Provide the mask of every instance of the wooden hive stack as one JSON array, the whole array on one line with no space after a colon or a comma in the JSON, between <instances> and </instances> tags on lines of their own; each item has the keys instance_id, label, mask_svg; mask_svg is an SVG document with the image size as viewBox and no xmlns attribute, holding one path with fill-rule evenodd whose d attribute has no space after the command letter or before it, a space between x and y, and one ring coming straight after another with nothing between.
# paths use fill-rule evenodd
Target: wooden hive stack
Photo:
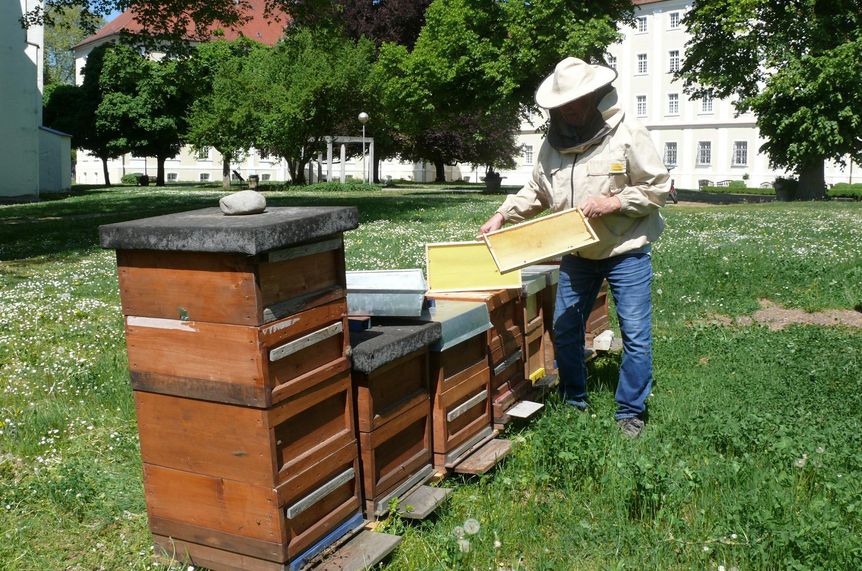
<instances>
[{"instance_id":1,"label":"wooden hive stack","mask_svg":"<svg viewBox=\"0 0 862 571\"><path fill-rule=\"evenodd\" d=\"M472 452L492 440L497 435L493 429L490 406L490 372L487 353L487 332L491 327L487 306L477 302L437 301L435 305L427 310L422 318L440 324L442 328L440 341L431 346L431 375L433 442L435 467L443 473L463 462Z\"/></svg>"},{"instance_id":2,"label":"wooden hive stack","mask_svg":"<svg viewBox=\"0 0 862 571\"><path fill-rule=\"evenodd\" d=\"M596 336L610 328L609 313L609 293L607 281L604 281L597 296L587 320L585 331L585 344L587 348L591 347Z\"/></svg>"},{"instance_id":3,"label":"wooden hive stack","mask_svg":"<svg viewBox=\"0 0 862 571\"><path fill-rule=\"evenodd\" d=\"M553 264L543 264L525 267L522 271L522 276L524 280L537 275L544 275L546 282L546 287L539 294L539 301L542 308L543 326L543 343L545 376L550 377L557 375L553 333L553 322L557 288L559 280L559 265Z\"/></svg>"},{"instance_id":4,"label":"wooden hive stack","mask_svg":"<svg viewBox=\"0 0 862 571\"><path fill-rule=\"evenodd\" d=\"M403 500L434 474L433 461L428 346L439 341L441 326L436 323L394 324L374 325L368 329L351 333L354 389L359 433L362 479L367 517L373 518L385 515L389 510L389 501L396 497Z\"/></svg>"},{"instance_id":5,"label":"wooden hive stack","mask_svg":"<svg viewBox=\"0 0 862 571\"><path fill-rule=\"evenodd\" d=\"M362 523L360 482L347 338L342 232L357 227L357 212L351 208L272 208L260 215L226 217L215 208L103 226L100 230L102 247L116 249L131 376L137 409L149 523L155 541L168 555L217 570L240 569L278 570L296 568L327 544Z\"/></svg>"},{"instance_id":6,"label":"wooden hive stack","mask_svg":"<svg viewBox=\"0 0 862 571\"><path fill-rule=\"evenodd\" d=\"M505 423L507 419L506 410L529 393L531 387L525 375L524 332L521 325L524 311L520 289L500 289L491 291L449 292L443 293L429 292L428 297L438 300L481 302L485 304L488 310L492 327L487 331L486 338L487 351L491 375L490 391L494 422L499 425Z\"/></svg>"},{"instance_id":7,"label":"wooden hive stack","mask_svg":"<svg viewBox=\"0 0 862 571\"><path fill-rule=\"evenodd\" d=\"M536 275L522 275L523 282L522 289L522 311L518 325L524 332L523 352L524 356L525 377L532 382L538 381L546 375L545 360L545 342L544 297L548 293L546 276L542 274Z\"/></svg>"}]
</instances>

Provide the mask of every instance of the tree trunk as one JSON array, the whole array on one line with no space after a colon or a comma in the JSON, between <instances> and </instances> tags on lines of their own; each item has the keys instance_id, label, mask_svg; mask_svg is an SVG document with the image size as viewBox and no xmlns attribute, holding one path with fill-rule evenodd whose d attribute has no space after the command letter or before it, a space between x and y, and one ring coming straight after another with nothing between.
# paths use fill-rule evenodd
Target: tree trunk
<instances>
[{"instance_id":1,"label":"tree trunk","mask_svg":"<svg viewBox=\"0 0 862 571\"><path fill-rule=\"evenodd\" d=\"M797 200L821 200L825 198L825 161L821 160L811 164L803 166L800 170L799 182L797 192Z\"/></svg>"},{"instance_id":2,"label":"tree trunk","mask_svg":"<svg viewBox=\"0 0 862 571\"><path fill-rule=\"evenodd\" d=\"M111 185L110 180L108 168L108 158L106 157L101 157L103 168L103 173L104 177L105 185Z\"/></svg>"},{"instance_id":3,"label":"tree trunk","mask_svg":"<svg viewBox=\"0 0 862 571\"><path fill-rule=\"evenodd\" d=\"M224 190L230 190L231 184L230 168L231 162L231 157L229 153L222 153L223 158L222 171L222 184Z\"/></svg>"},{"instance_id":4,"label":"tree trunk","mask_svg":"<svg viewBox=\"0 0 862 571\"><path fill-rule=\"evenodd\" d=\"M435 171L435 182L446 182L445 175L445 171L444 169L445 165L442 159L434 159Z\"/></svg>"},{"instance_id":5,"label":"tree trunk","mask_svg":"<svg viewBox=\"0 0 862 571\"><path fill-rule=\"evenodd\" d=\"M292 184L305 184L305 171L304 173L305 161L298 158L297 159L285 157L287 162Z\"/></svg>"},{"instance_id":6,"label":"tree trunk","mask_svg":"<svg viewBox=\"0 0 862 571\"><path fill-rule=\"evenodd\" d=\"M157 155L157 165L156 186L161 187L165 186L165 162L167 157Z\"/></svg>"}]
</instances>

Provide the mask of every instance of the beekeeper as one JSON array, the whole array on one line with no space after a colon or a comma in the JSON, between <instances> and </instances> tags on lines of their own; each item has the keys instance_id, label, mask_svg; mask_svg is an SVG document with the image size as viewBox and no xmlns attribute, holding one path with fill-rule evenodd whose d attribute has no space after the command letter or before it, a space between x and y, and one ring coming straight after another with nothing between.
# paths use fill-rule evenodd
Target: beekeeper
<instances>
[{"instance_id":1,"label":"beekeeper","mask_svg":"<svg viewBox=\"0 0 862 571\"><path fill-rule=\"evenodd\" d=\"M645 426L646 400L652 388L651 282L652 274L650 246L661 234L664 224L660 212L670 188L669 175L645 127L625 115L612 84L617 75L613 69L569 57L561 61L536 91L536 103L550 112L550 128L538 155L530 181L515 195L510 195L481 228L481 234L496 230L506 223L517 223L549 209L556 212L578 206L589 219L600 241L562 258L554 318L555 347L560 377L559 391L567 403L583 411L589 408L586 365L584 357L585 323L604 279L608 280L618 315L624 347L616 392L618 426L626 436L638 437Z\"/></svg>"}]
</instances>

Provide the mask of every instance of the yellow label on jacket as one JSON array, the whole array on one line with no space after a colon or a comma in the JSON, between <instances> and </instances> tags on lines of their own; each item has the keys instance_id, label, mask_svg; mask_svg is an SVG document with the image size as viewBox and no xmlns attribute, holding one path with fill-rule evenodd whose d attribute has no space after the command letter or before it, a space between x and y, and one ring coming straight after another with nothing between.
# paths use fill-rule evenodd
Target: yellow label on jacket
<instances>
[{"instance_id":1,"label":"yellow label on jacket","mask_svg":"<svg viewBox=\"0 0 862 571\"><path fill-rule=\"evenodd\" d=\"M626 174L626 166L625 162L615 161L611 161L609 168L609 174Z\"/></svg>"}]
</instances>

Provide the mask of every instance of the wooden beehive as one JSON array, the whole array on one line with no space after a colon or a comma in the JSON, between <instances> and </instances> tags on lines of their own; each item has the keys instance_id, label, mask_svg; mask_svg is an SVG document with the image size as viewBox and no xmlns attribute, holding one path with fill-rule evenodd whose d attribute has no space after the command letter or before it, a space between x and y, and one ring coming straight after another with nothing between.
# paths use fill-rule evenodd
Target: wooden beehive
<instances>
[{"instance_id":1,"label":"wooden beehive","mask_svg":"<svg viewBox=\"0 0 862 571\"><path fill-rule=\"evenodd\" d=\"M444 472L465 458L472 448L493 436L490 405L490 383L491 373L488 361L488 345L487 332L491 326L486 304L482 303L439 301L423 315L423 319L441 324L442 328L440 341L431 347L431 378L433 442L435 467Z\"/></svg>"},{"instance_id":2,"label":"wooden beehive","mask_svg":"<svg viewBox=\"0 0 862 571\"><path fill-rule=\"evenodd\" d=\"M218 209L206 209L100 227L102 247L116 248L131 375L137 409L149 523L156 543L179 558L215 569L281 569L361 519L360 469L347 345L342 232L357 226L356 210L348 208L271 208L264 214L225 218Z\"/></svg>"},{"instance_id":3,"label":"wooden beehive","mask_svg":"<svg viewBox=\"0 0 862 571\"><path fill-rule=\"evenodd\" d=\"M435 323L397 324L374 325L366 330L355 332L351 336L354 390L356 395L362 477L366 513L370 518L384 515L389 509L389 500L395 497L403 499L433 474L432 458L429 359L428 347L440 339L440 325Z\"/></svg>"},{"instance_id":4,"label":"wooden beehive","mask_svg":"<svg viewBox=\"0 0 862 571\"><path fill-rule=\"evenodd\" d=\"M536 265L525 268L522 272L525 277L536 275L544 275L546 280L546 287L541 293L541 302L543 318L544 340L543 346L545 374L551 376L558 374L555 359L555 354L553 328L553 322L559 273L559 264L548 263L541 265Z\"/></svg>"},{"instance_id":5,"label":"wooden beehive","mask_svg":"<svg viewBox=\"0 0 862 571\"><path fill-rule=\"evenodd\" d=\"M547 287L547 278L543 275L525 276L522 289L523 311L520 326L524 332L524 356L525 376L529 381L534 382L545 376L545 352L544 297L548 292Z\"/></svg>"},{"instance_id":6,"label":"wooden beehive","mask_svg":"<svg viewBox=\"0 0 862 571\"><path fill-rule=\"evenodd\" d=\"M525 375L524 340L522 325L524 308L519 289L505 289L501 290L468 292L429 292L428 297L442 301L470 301L484 303L488 310L492 326L486 334L489 370L491 376L489 389L495 424L506 422L505 410L520 400L529 392L531 387Z\"/></svg>"}]
</instances>

